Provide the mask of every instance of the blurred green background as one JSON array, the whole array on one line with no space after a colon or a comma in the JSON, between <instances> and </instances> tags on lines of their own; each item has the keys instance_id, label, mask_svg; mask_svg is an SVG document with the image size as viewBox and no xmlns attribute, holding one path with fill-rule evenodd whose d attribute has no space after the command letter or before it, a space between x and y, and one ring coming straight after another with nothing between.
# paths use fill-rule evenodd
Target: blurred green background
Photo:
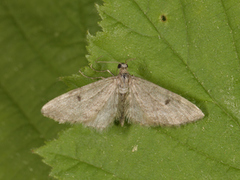
<instances>
[{"instance_id":1,"label":"blurred green background","mask_svg":"<svg viewBox=\"0 0 240 180\"><path fill-rule=\"evenodd\" d=\"M59 125L55 122L43 117L40 112L41 106L52 98L67 91L67 87L57 79L60 77L77 73L81 66L87 65L86 54L86 35L88 30L93 34L100 29L97 23L100 19L97 13L94 3L101 3L101 1L81 0L68 0L54 1L44 0L40 1L36 0L9 0L1 0L0 3L0 179L5 180L15 179L18 180L27 180L34 179L39 180L54 179L49 177L50 167L41 162L41 157L31 152L31 149L41 146L44 142L57 136L57 132L67 127L67 125Z\"/></svg>"}]
</instances>

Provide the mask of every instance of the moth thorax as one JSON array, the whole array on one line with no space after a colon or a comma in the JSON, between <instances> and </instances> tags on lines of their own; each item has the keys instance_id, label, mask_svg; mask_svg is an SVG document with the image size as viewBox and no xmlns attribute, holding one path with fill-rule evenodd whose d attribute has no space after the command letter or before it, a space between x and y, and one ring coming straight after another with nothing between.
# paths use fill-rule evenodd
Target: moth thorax
<instances>
[{"instance_id":1,"label":"moth thorax","mask_svg":"<svg viewBox=\"0 0 240 180\"><path fill-rule=\"evenodd\" d=\"M119 92L120 94L124 94L128 93L129 89L128 87L119 87Z\"/></svg>"},{"instance_id":2,"label":"moth thorax","mask_svg":"<svg viewBox=\"0 0 240 180\"><path fill-rule=\"evenodd\" d=\"M127 73L123 73L122 75L121 73L119 84L118 85L119 89L119 93L124 94L128 92L129 90L129 74Z\"/></svg>"},{"instance_id":3,"label":"moth thorax","mask_svg":"<svg viewBox=\"0 0 240 180\"><path fill-rule=\"evenodd\" d=\"M125 72L121 74L121 77L123 80L124 81L128 80L129 76L129 73L127 72Z\"/></svg>"}]
</instances>

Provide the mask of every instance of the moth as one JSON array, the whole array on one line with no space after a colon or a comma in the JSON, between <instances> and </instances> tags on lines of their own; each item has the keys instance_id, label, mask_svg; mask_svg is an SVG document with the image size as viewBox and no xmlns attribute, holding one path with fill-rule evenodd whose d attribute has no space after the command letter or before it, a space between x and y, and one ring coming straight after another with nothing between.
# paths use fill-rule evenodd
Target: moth
<instances>
[{"instance_id":1,"label":"moth","mask_svg":"<svg viewBox=\"0 0 240 180\"><path fill-rule=\"evenodd\" d=\"M128 66L125 62L118 65L119 75L106 78L68 92L55 98L43 106L41 111L44 116L51 118L61 123L69 122L72 123L81 123L86 126L92 127L98 130L102 130L113 124L114 120L118 120L123 127L126 118L128 123L138 123L142 125L149 126L178 125L198 120L204 117L203 112L195 105L184 98L172 92L146 80L130 75L127 70Z\"/></svg>"}]
</instances>

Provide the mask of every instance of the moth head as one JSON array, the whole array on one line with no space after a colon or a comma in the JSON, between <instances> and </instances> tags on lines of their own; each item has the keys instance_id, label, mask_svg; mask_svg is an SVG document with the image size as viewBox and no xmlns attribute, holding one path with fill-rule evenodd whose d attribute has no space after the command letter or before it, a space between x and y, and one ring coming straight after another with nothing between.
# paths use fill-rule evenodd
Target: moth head
<instances>
[{"instance_id":1,"label":"moth head","mask_svg":"<svg viewBox=\"0 0 240 180\"><path fill-rule=\"evenodd\" d=\"M129 66L125 63L121 63L119 64L118 65L118 69L127 69L128 67Z\"/></svg>"}]
</instances>

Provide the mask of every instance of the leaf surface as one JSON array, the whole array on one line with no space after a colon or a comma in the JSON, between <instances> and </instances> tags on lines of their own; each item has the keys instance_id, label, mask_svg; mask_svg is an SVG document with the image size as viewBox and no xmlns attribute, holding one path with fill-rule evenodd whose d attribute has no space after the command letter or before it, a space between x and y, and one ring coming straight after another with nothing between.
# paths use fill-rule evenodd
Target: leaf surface
<instances>
[{"instance_id":1,"label":"leaf surface","mask_svg":"<svg viewBox=\"0 0 240 180\"><path fill-rule=\"evenodd\" d=\"M166 127L148 128L135 125L129 125L122 128L116 125L102 133L77 125L64 132L59 138L36 150L37 153L44 157L44 161L53 167L51 175L60 179L237 179L240 175L240 157L239 152L240 148L239 141L240 136L239 125L240 114L239 107L240 100L239 67L240 38L238 18L240 14L240 4L233 1L226 2L213 0L197 1L159 1L125 0L119 1L105 0L104 6L97 6L102 20L100 24L103 32L88 36L89 43L88 48L89 54L88 59L96 69L110 69L113 73L116 69L116 64L96 64L95 60L124 62L126 60L134 58L135 60L129 62L129 72L159 85L181 95L194 103L201 108L206 117L198 122L179 127ZM80 85L76 78L72 77L64 80L70 84ZM84 72L90 76L98 76L86 68Z\"/></svg>"}]
</instances>

